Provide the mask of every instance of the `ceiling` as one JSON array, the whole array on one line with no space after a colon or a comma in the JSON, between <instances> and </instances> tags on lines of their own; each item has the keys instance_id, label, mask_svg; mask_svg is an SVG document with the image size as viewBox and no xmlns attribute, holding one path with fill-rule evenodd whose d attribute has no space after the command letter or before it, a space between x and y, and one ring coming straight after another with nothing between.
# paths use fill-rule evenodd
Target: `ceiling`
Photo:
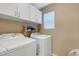
<instances>
[{"instance_id":1,"label":"ceiling","mask_svg":"<svg viewBox=\"0 0 79 59\"><path fill-rule=\"evenodd\" d=\"M52 3L32 3L32 5L39 9L43 8Z\"/></svg>"}]
</instances>

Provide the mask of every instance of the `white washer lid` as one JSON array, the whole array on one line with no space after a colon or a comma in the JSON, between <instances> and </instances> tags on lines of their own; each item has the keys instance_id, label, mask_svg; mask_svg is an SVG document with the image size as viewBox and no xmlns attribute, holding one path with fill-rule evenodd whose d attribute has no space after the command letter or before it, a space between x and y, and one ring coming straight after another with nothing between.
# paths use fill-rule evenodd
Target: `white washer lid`
<instances>
[{"instance_id":1,"label":"white washer lid","mask_svg":"<svg viewBox=\"0 0 79 59\"><path fill-rule=\"evenodd\" d=\"M7 37L7 35L5 39L4 37L2 38L1 38L0 42L0 46L5 47L9 50L15 48L16 48L23 45L28 44L37 40L31 38L25 37L21 34L19 33L17 33L16 37L11 36ZM10 38L9 39L9 37L10 37Z\"/></svg>"},{"instance_id":2,"label":"white washer lid","mask_svg":"<svg viewBox=\"0 0 79 59\"><path fill-rule=\"evenodd\" d=\"M30 44L32 42L37 41L33 39L28 38L30 39L23 39L11 40L0 40L1 46L4 47L5 47L9 50L19 47L23 46L24 45ZM5 43L5 44L4 45L4 43Z\"/></svg>"},{"instance_id":3,"label":"white washer lid","mask_svg":"<svg viewBox=\"0 0 79 59\"><path fill-rule=\"evenodd\" d=\"M31 35L31 39L32 38L36 39L34 38L39 39L44 39L50 37L51 37L51 35L47 35L38 33L32 33Z\"/></svg>"}]
</instances>

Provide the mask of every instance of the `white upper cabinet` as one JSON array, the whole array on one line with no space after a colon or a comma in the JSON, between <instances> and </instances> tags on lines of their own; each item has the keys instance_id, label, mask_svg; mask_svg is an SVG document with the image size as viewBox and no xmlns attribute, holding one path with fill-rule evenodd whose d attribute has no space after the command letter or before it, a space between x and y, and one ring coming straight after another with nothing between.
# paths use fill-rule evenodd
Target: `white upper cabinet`
<instances>
[{"instance_id":1,"label":"white upper cabinet","mask_svg":"<svg viewBox=\"0 0 79 59\"><path fill-rule=\"evenodd\" d=\"M16 18L17 14L17 3L0 3L0 14L2 14L10 16L15 16Z\"/></svg>"},{"instance_id":2,"label":"white upper cabinet","mask_svg":"<svg viewBox=\"0 0 79 59\"><path fill-rule=\"evenodd\" d=\"M30 4L27 3L0 3L0 17L3 17L4 18L5 17L5 18L9 18L12 19L12 18L15 19L16 21L24 21L25 22L25 21L27 22L30 21L30 22L35 22L35 23L41 24L42 23L42 12L40 11L36 8ZM11 17L10 17L11 16ZM16 19L15 19L16 18Z\"/></svg>"},{"instance_id":3,"label":"white upper cabinet","mask_svg":"<svg viewBox=\"0 0 79 59\"><path fill-rule=\"evenodd\" d=\"M30 20L32 20L34 22L41 24L42 22L42 12L38 10L38 9L31 5L30 6Z\"/></svg>"},{"instance_id":4,"label":"white upper cabinet","mask_svg":"<svg viewBox=\"0 0 79 59\"><path fill-rule=\"evenodd\" d=\"M29 4L25 3L18 3L18 14L19 18L26 20L29 20Z\"/></svg>"}]
</instances>

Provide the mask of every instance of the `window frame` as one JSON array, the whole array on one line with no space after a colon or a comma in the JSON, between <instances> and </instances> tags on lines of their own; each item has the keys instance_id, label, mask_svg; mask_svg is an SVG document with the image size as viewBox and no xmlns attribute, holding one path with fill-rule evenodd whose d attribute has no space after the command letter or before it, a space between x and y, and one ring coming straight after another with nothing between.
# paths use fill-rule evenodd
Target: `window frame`
<instances>
[{"instance_id":1,"label":"window frame","mask_svg":"<svg viewBox=\"0 0 79 59\"><path fill-rule=\"evenodd\" d=\"M55 11L49 11L50 12L43 13L43 26L44 30L48 30L55 29L55 19L56 14ZM45 28L44 22L45 18L44 20L44 14L51 13L53 12L54 14L54 15L52 19L54 18L54 20L52 20L53 22L51 23L54 23L53 27L49 28L50 29Z\"/></svg>"}]
</instances>

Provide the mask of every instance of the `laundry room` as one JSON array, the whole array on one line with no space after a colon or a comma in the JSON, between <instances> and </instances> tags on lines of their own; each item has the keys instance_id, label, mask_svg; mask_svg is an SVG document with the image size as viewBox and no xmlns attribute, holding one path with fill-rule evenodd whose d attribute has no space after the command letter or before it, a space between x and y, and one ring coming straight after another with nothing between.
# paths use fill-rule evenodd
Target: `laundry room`
<instances>
[{"instance_id":1,"label":"laundry room","mask_svg":"<svg viewBox=\"0 0 79 59\"><path fill-rule=\"evenodd\" d=\"M43 26L42 13L41 8L46 7L48 4L49 6L49 2L47 5L46 3L42 4L38 3L39 4L29 3L3 3L1 4L0 2L0 55L3 56L52 56L51 43L51 35L45 34L43 34ZM38 7L38 8L36 7L37 5Z\"/></svg>"},{"instance_id":2,"label":"laundry room","mask_svg":"<svg viewBox=\"0 0 79 59\"><path fill-rule=\"evenodd\" d=\"M79 3L0 3L0 56L79 56L79 45L78 47L79 41L79 27L78 29L79 21Z\"/></svg>"}]
</instances>

